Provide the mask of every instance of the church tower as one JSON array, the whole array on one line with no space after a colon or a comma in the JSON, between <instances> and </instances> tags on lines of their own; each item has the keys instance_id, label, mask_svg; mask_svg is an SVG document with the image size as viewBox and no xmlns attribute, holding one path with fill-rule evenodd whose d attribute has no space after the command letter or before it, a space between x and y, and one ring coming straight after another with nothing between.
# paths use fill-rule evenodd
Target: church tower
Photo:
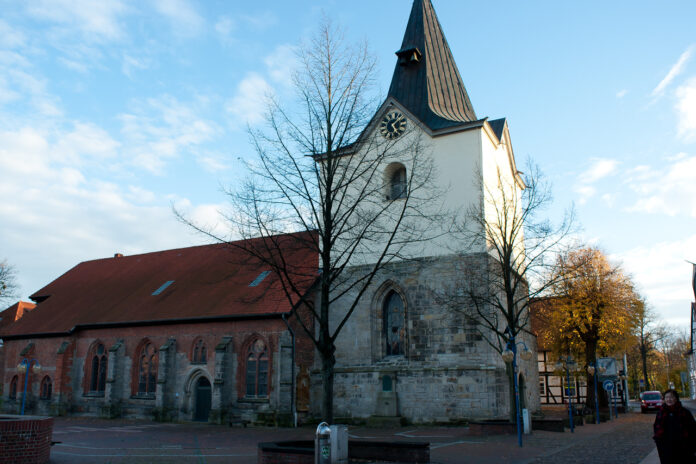
<instances>
[{"instance_id":1,"label":"church tower","mask_svg":"<svg viewBox=\"0 0 696 464\"><path fill-rule=\"evenodd\" d=\"M366 293L337 340L334 408L336 417L406 419L413 423L458 421L464 418L507 418L510 410L508 379L500 354L489 346L463 312L454 310L442 301L444 295L457 289L464 269L490 266L485 237L467 244L453 236L452 222L463 224L465 213L478 206L485 217L494 213L486 205L486 192L491 192L502 182L511 186L517 196L525 187L516 167L507 121L477 116L434 9L431 0L414 0L401 45L396 54L396 63L388 95L361 137L372 137L390 144L407 159L418 145L429 162L432 188L439 192L428 205L436 216L444 211L443 217L459 216L455 221L442 220L427 227L433 234L429 240L415 244L381 271L373 286ZM385 201L399 202L410 175L419 176L411 164L397 155L384 164ZM524 406L535 411L538 407L536 362L520 364L521 380L531 387L521 394ZM464 223L464 229L478 226Z\"/></svg>"}]
</instances>

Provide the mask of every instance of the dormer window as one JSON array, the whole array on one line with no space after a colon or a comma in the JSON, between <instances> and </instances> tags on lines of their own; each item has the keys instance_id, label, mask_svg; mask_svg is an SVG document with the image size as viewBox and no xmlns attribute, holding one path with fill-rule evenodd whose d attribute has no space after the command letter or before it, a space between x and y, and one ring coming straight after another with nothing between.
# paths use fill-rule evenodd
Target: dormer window
<instances>
[{"instance_id":1,"label":"dormer window","mask_svg":"<svg viewBox=\"0 0 696 464\"><path fill-rule=\"evenodd\" d=\"M402 66L406 66L420 62L422 54L418 48L412 47L413 48L408 48L397 51L396 54L398 58L398 63Z\"/></svg>"}]
</instances>

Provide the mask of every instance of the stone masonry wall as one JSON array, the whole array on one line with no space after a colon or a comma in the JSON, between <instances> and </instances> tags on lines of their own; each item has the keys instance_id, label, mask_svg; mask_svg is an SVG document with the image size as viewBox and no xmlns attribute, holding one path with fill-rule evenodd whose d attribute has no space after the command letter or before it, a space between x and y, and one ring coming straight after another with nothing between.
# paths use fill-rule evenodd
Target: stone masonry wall
<instances>
[{"instance_id":1,"label":"stone masonry wall","mask_svg":"<svg viewBox=\"0 0 696 464\"><path fill-rule=\"evenodd\" d=\"M398 414L412 422L449 422L475 418L505 418L509 413L508 379L501 356L483 339L473 323L446 297L457 285L458 270L468 267L486 267L488 257L484 254L473 254L462 257L411 260L391 264L380 273L366 293L337 340L334 414L338 417L366 418L377 413L378 394L382 391L382 377L387 374L393 377L398 404ZM406 326L404 354L399 356L386 356L383 328L383 301L391 291L398 292L404 303ZM520 369L526 385L525 397L527 408L538 410L537 375L534 363L520 362ZM313 376L314 414L320 414L321 385L319 373L316 369ZM348 294L344 304L332 306L332 320L337 323L352 295ZM526 343L534 351L536 345L531 337Z\"/></svg>"}]
</instances>

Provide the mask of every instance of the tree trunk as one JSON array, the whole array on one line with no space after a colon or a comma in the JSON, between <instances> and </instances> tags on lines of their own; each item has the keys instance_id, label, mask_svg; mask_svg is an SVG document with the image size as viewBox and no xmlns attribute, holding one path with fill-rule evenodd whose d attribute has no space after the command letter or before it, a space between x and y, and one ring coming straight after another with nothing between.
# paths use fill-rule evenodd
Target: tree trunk
<instances>
[{"instance_id":1,"label":"tree trunk","mask_svg":"<svg viewBox=\"0 0 696 464\"><path fill-rule=\"evenodd\" d=\"M648 378L647 363L647 348L644 342L640 346L640 352L641 360L644 385L645 390L650 390L650 386Z\"/></svg>"},{"instance_id":2,"label":"tree trunk","mask_svg":"<svg viewBox=\"0 0 696 464\"><path fill-rule=\"evenodd\" d=\"M595 374L591 376L588 373L588 379L586 401L586 406L595 411L595 401L594 378L596 375L598 379L597 389L599 408L608 407L608 399L599 380L599 371L596 360L596 355L597 339L589 339L585 341L585 361L586 365L595 365Z\"/></svg>"},{"instance_id":3,"label":"tree trunk","mask_svg":"<svg viewBox=\"0 0 696 464\"><path fill-rule=\"evenodd\" d=\"M322 373L323 391L322 420L326 422L330 425L333 423L333 407L334 385L334 371L335 359L333 352L327 353L321 352L322 362Z\"/></svg>"}]
</instances>

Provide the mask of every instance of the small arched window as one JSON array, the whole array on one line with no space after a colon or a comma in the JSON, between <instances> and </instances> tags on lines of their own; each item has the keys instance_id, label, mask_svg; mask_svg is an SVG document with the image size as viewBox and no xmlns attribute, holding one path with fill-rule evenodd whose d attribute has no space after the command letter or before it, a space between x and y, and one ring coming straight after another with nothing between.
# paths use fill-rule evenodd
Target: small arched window
<instances>
[{"instance_id":1,"label":"small arched window","mask_svg":"<svg viewBox=\"0 0 696 464\"><path fill-rule=\"evenodd\" d=\"M137 394L141 396L154 396L156 392L156 383L158 363L157 353L152 343L147 342L142 347L139 353L138 360L138 385Z\"/></svg>"},{"instance_id":2,"label":"small arched window","mask_svg":"<svg viewBox=\"0 0 696 464\"><path fill-rule=\"evenodd\" d=\"M12 399L16 399L17 395L18 376L14 375L10 383L9 394L9 398Z\"/></svg>"},{"instance_id":3,"label":"small arched window","mask_svg":"<svg viewBox=\"0 0 696 464\"><path fill-rule=\"evenodd\" d=\"M250 345L247 352L246 367L246 397L268 397L268 352L265 343L260 339L258 339Z\"/></svg>"},{"instance_id":4,"label":"small arched window","mask_svg":"<svg viewBox=\"0 0 696 464\"><path fill-rule=\"evenodd\" d=\"M98 343L92 347L89 368L89 393L103 393L105 390L106 376L108 357L104 346L102 343Z\"/></svg>"},{"instance_id":5,"label":"small arched window","mask_svg":"<svg viewBox=\"0 0 696 464\"><path fill-rule=\"evenodd\" d=\"M383 313L384 329L384 333L386 345L386 355L404 355L405 327L405 317L403 300L397 292L391 290L384 301Z\"/></svg>"},{"instance_id":6,"label":"small arched window","mask_svg":"<svg viewBox=\"0 0 696 464\"><path fill-rule=\"evenodd\" d=\"M390 199L393 200L403 198L405 198L407 193L407 187L406 170L404 166L398 166L392 173L390 179Z\"/></svg>"},{"instance_id":7,"label":"small arched window","mask_svg":"<svg viewBox=\"0 0 696 464\"><path fill-rule=\"evenodd\" d=\"M52 391L52 382L49 376L45 376L42 381L41 383L40 394L40 398L46 400L47 400L51 399Z\"/></svg>"},{"instance_id":8,"label":"small arched window","mask_svg":"<svg viewBox=\"0 0 696 464\"><path fill-rule=\"evenodd\" d=\"M192 363L207 363L207 348L203 340L199 338L194 343L193 348L192 359Z\"/></svg>"}]
</instances>

